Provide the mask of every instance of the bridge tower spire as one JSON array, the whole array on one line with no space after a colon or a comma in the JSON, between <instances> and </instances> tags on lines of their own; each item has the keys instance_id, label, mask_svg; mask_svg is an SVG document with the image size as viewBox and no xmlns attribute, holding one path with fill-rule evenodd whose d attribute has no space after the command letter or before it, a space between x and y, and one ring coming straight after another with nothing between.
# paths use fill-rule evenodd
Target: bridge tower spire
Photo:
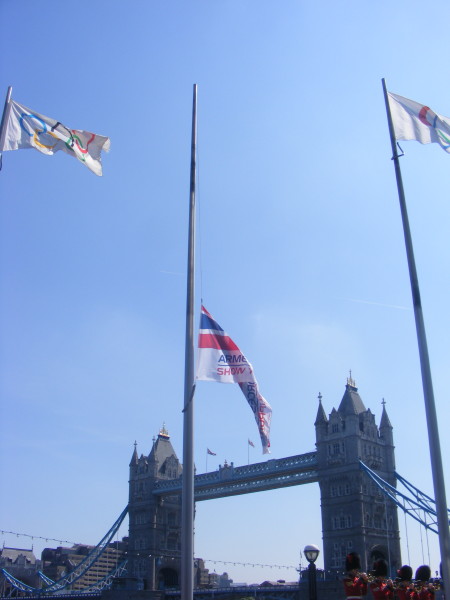
<instances>
[{"instance_id":1,"label":"bridge tower spire","mask_svg":"<svg viewBox=\"0 0 450 600\"><path fill-rule=\"evenodd\" d=\"M153 444L149 455L138 457L136 444L130 465L129 488L129 574L143 580L145 589L157 589L161 581L167 588L179 585L179 561L181 537L181 501L179 495L167 496L163 500L152 493L158 481L178 478L182 472L182 467L172 446L169 434L164 423L157 437L153 439Z\"/></svg>"},{"instance_id":2,"label":"bridge tower spire","mask_svg":"<svg viewBox=\"0 0 450 600\"><path fill-rule=\"evenodd\" d=\"M395 469L395 458L392 428L384 404L379 428L376 424L375 418L370 409L366 409L350 372L342 399L337 410L333 408L327 420L321 397L315 424L319 487L320 485L325 571L341 572L345 562L345 556L352 551L360 553L362 570L371 570L374 560L381 557L386 559L393 574L401 565L401 555L397 508L394 503L387 502L382 494L359 467L360 459L392 485L396 486Z\"/></svg>"}]
</instances>

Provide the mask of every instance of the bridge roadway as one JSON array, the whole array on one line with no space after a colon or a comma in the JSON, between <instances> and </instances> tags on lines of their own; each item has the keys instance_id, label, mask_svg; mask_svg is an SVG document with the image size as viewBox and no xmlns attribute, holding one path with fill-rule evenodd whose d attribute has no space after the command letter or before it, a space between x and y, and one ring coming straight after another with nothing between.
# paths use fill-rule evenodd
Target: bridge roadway
<instances>
[{"instance_id":1,"label":"bridge roadway","mask_svg":"<svg viewBox=\"0 0 450 600\"><path fill-rule=\"evenodd\" d=\"M274 459L245 466L235 467L233 463L219 466L219 470L200 474L195 476L194 485L194 495L195 501L206 500L262 491L314 482L318 482L316 451L303 454L279 459ZM176 479L160 481L156 483L153 494L163 496L181 494L182 486L182 476Z\"/></svg>"},{"instance_id":2,"label":"bridge roadway","mask_svg":"<svg viewBox=\"0 0 450 600\"><path fill-rule=\"evenodd\" d=\"M194 589L194 600L249 600L253 599L262 600L299 600L300 592L300 585L283 585L267 586L263 585L259 586L245 586L224 588L208 589ZM181 596L180 591L171 591L167 590L164 594L165 600L178 600ZM306 586L303 585L304 591L306 591Z\"/></svg>"},{"instance_id":3,"label":"bridge roadway","mask_svg":"<svg viewBox=\"0 0 450 600\"><path fill-rule=\"evenodd\" d=\"M245 586L209 589L193 589L193 600L245 600L299 600L299 590L306 586L291 585L279 585L274 586ZM135 590L106 590L102 592L90 593L74 592L70 594L59 594L55 597L61 600L128 600L132 598L136 600L179 600L181 596L180 590L139 591ZM43 600L49 600L56 595L42 595L40 596L21 596L19 600L35 600L39 598ZM11 596L0 596L0 600L11 600ZM306 600L306 592L302 596Z\"/></svg>"}]
</instances>

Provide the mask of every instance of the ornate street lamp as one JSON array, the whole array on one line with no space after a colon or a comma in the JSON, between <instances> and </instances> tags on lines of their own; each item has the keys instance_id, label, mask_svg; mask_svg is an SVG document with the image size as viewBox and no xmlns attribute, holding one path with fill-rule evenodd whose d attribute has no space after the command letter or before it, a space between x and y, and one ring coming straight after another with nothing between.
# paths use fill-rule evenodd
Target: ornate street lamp
<instances>
[{"instance_id":1,"label":"ornate street lamp","mask_svg":"<svg viewBox=\"0 0 450 600\"><path fill-rule=\"evenodd\" d=\"M319 555L320 551L318 547L314 545L307 545L304 549L304 554L309 563L308 569L309 591L309 600L317 600L316 570L315 562Z\"/></svg>"}]
</instances>

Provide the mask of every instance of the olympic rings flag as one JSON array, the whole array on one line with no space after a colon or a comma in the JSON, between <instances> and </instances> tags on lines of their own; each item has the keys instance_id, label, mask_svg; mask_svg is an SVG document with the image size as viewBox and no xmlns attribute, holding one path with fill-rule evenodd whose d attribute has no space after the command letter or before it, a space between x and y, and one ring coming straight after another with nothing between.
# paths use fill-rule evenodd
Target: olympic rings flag
<instances>
[{"instance_id":1,"label":"olympic rings flag","mask_svg":"<svg viewBox=\"0 0 450 600\"><path fill-rule=\"evenodd\" d=\"M201 319L199 335L199 356L196 379L200 380L213 381L224 383L238 383L252 410L258 427L264 454L270 453L270 430L272 410L269 404L259 392L258 384L254 376L252 366L234 342L213 318L203 305L201 311Z\"/></svg>"},{"instance_id":2,"label":"olympic rings flag","mask_svg":"<svg viewBox=\"0 0 450 600\"><path fill-rule=\"evenodd\" d=\"M110 151L110 139L87 131L70 129L60 122L40 114L10 99L7 110L0 151L15 150L25 148L34 148L44 154L51 155L60 150L76 158L98 176L102 176L101 151Z\"/></svg>"},{"instance_id":3,"label":"olympic rings flag","mask_svg":"<svg viewBox=\"0 0 450 600\"><path fill-rule=\"evenodd\" d=\"M388 92L389 104L396 140L415 140L423 144L432 143L438 143L446 152L450 153L450 119L434 112L427 106L418 103L398 95Z\"/></svg>"}]
</instances>

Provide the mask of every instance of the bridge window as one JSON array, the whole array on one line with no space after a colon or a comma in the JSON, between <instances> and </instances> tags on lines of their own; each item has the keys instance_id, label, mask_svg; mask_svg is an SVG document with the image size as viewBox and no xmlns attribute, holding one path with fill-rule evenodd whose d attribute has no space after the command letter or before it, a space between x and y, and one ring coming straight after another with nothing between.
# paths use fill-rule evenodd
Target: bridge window
<instances>
[{"instance_id":1,"label":"bridge window","mask_svg":"<svg viewBox=\"0 0 450 600\"><path fill-rule=\"evenodd\" d=\"M336 555L333 555L332 560L332 567L333 569L337 569L341 567L342 565L341 560L340 562L340 557Z\"/></svg>"},{"instance_id":2,"label":"bridge window","mask_svg":"<svg viewBox=\"0 0 450 600\"><path fill-rule=\"evenodd\" d=\"M333 546L333 550L331 560L331 567L337 569L341 569L345 562L345 558L347 551L346 546L343 544L335 543Z\"/></svg>"},{"instance_id":3,"label":"bridge window","mask_svg":"<svg viewBox=\"0 0 450 600\"><path fill-rule=\"evenodd\" d=\"M337 423L333 423L332 428L332 433L338 433L339 431L339 425Z\"/></svg>"},{"instance_id":4,"label":"bridge window","mask_svg":"<svg viewBox=\"0 0 450 600\"><path fill-rule=\"evenodd\" d=\"M337 490L336 485L331 485L331 497L336 497L337 493Z\"/></svg>"},{"instance_id":5,"label":"bridge window","mask_svg":"<svg viewBox=\"0 0 450 600\"><path fill-rule=\"evenodd\" d=\"M333 446L333 454L339 454L339 447L340 447L339 443L334 443Z\"/></svg>"},{"instance_id":6,"label":"bridge window","mask_svg":"<svg viewBox=\"0 0 450 600\"><path fill-rule=\"evenodd\" d=\"M145 491L145 483L141 481L136 483L135 491L136 495L142 495Z\"/></svg>"},{"instance_id":7,"label":"bridge window","mask_svg":"<svg viewBox=\"0 0 450 600\"><path fill-rule=\"evenodd\" d=\"M135 558L133 571L135 576L140 577L144 575L145 573L146 568L146 564L145 559L136 559Z\"/></svg>"},{"instance_id":8,"label":"bridge window","mask_svg":"<svg viewBox=\"0 0 450 600\"><path fill-rule=\"evenodd\" d=\"M146 548L146 540L144 537L140 537L135 540L135 548L136 550L140 550Z\"/></svg>"},{"instance_id":9,"label":"bridge window","mask_svg":"<svg viewBox=\"0 0 450 600\"><path fill-rule=\"evenodd\" d=\"M347 482L345 485L345 494L348 495L349 495L351 491L350 484Z\"/></svg>"},{"instance_id":10,"label":"bridge window","mask_svg":"<svg viewBox=\"0 0 450 600\"><path fill-rule=\"evenodd\" d=\"M139 512L141 513L137 513L135 517L135 523L136 525L145 524L146 522L146 514L143 512Z\"/></svg>"}]
</instances>

